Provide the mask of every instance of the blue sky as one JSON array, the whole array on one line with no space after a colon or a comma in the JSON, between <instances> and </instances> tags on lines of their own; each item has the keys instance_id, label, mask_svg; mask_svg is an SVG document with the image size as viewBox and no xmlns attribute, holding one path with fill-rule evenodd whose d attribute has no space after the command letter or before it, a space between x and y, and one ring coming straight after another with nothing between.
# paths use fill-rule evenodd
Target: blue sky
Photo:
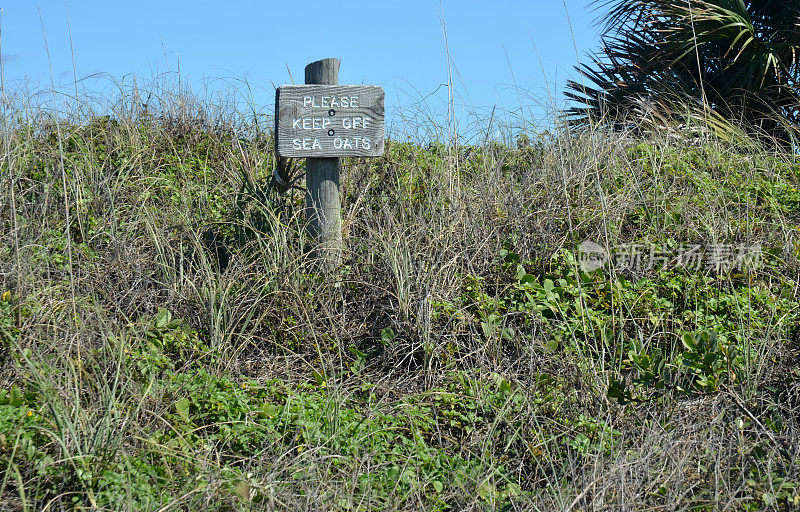
<instances>
[{"instance_id":1,"label":"blue sky","mask_svg":"<svg viewBox=\"0 0 800 512\"><path fill-rule=\"evenodd\" d=\"M563 103L560 88L575 64L598 46L598 28L592 24L595 13L585 0L551 0L474 2L465 0L350 1L254 2L231 0L224 2L199 1L141 0L135 2L80 0L13 0L2 5L2 54L6 88L26 86L35 90L50 87L50 63L56 85L74 93L73 62L80 82L79 93L89 95L108 87L112 81L130 83L134 76L142 83L160 73L172 73L195 90L240 91L247 81L256 106L268 112L274 100L274 86L291 81L302 83L305 64L326 56L341 58L340 83L381 85L387 92L387 113L396 123L446 119L448 95L448 51L450 59L456 115L462 128L468 127L474 111L485 121L495 109L495 116L538 125L553 104Z\"/></svg>"}]
</instances>

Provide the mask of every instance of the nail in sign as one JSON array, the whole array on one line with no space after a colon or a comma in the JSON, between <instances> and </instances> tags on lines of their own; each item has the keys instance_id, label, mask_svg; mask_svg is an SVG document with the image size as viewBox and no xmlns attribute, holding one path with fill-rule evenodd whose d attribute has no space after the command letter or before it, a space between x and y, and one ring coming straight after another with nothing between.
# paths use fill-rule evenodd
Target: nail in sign
<instances>
[{"instance_id":1,"label":"nail in sign","mask_svg":"<svg viewBox=\"0 0 800 512\"><path fill-rule=\"evenodd\" d=\"M384 150L384 90L377 86L341 85L281 85L276 92L276 151L280 157L372 157L382 155Z\"/></svg>"}]
</instances>

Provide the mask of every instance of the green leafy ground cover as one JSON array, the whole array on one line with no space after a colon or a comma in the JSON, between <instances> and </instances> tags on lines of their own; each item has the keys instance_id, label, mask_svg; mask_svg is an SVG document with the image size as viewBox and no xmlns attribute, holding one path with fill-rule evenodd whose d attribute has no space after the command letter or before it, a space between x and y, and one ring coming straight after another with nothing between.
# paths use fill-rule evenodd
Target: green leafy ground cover
<instances>
[{"instance_id":1,"label":"green leafy ground cover","mask_svg":"<svg viewBox=\"0 0 800 512\"><path fill-rule=\"evenodd\" d=\"M260 127L211 108L135 112L132 97L111 116L6 116L3 135L0 271L0 508L12 510L578 510L784 510L800 505L798 326L800 322L800 165L791 154L708 139L702 144L563 133L521 137L517 143L472 146L389 141L381 159L343 161L345 266L334 276L321 276L303 252L302 192L279 196L268 186L275 163L271 140ZM649 268L584 270L578 262L578 245L588 239L613 248L632 244L676 250L686 244L758 246L759 260L741 268L685 269L667 260Z\"/></svg>"}]
</instances>

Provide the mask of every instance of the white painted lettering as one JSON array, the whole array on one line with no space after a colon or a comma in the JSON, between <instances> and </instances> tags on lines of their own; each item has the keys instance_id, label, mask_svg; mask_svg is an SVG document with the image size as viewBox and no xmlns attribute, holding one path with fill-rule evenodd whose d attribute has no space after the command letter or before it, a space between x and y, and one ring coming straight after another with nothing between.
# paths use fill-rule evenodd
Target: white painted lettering
<instances>
[{"instance_id":1,"label":"white painted lettering","mask_svg":"<svg viewBox=\"0 0 800 512\"><path fill-rule=\"evenodd\" d=\"M302 149L302 144L301 139L297 138L294 138L293 141L293 148L294 150L298 150Z\"/></svg>"},{"instance_id":2,"label":"white painted lettering","mask_svg":"<svg viewBox=\"0 0 800 512\"><path fill-rule=\"evenodd\" d=\"M359 107L358 101L359 97L360 96L350 96L349 98L350 106L353 107Z\"/></svg>"},{"instance_id":3,"label":"white painted lettering","mask_svg":"<svg viewBox=\"0 0 800 512\"><path fill-rule=\"evenodd\" d=\"M347 116L342 119L342 127L345 129L366 129L369 125L370 118L359 116Z\"/></svg>"},{"instance_id":4,"label":"white painted lettering","mask_svg":"<svg viewBox=\"0 0 800 512\"><path fill-rule=\"evenodd\" d=\"M321 145L318 140L317 138L314 138L312 149L322 149Z\"/></svg>"},{"instance_id":5,"label":"white painted lettering","mask_svg":"<svg viewBox=\"0 0 800 512\"><path fill-rule=\"evenodd\" d=\"M292 129L299 130L317 130L324 129L331 125L332 121L329 117L314 117L312 118L296 118L292 120Z\"/></svg>"}]
</instances>

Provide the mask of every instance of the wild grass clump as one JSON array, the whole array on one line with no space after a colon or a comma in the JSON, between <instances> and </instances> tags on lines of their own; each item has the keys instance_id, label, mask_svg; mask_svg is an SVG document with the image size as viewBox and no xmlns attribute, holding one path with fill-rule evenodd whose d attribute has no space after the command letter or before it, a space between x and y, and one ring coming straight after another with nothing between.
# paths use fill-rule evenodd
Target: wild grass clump
<instances>
[{"instance_id":1,"label":"wild grass clump","mask_svg":"<svg viewBox=\"0 0 800 512\"><path fill-rule=\"evenodd\" d=\"M789 509L800 503L797 357L800 308L800 165L793 154L710 138L703 144L567 130L519 139L517 145L387 141L384 157L343 161L344 265L334 275L320 275L304 250L303 192L279 194L271 185L276 159L264 120L176 93L134 90L103 114L84 105L69 117L9 104L4 117L0 249L0 508L12 510L395 510ZM582 267L582 243L590 241L618 256L639 250L641 264ZM702 258L695 268L676 258L693 251Z\"/></svg>"}]
</instances>

